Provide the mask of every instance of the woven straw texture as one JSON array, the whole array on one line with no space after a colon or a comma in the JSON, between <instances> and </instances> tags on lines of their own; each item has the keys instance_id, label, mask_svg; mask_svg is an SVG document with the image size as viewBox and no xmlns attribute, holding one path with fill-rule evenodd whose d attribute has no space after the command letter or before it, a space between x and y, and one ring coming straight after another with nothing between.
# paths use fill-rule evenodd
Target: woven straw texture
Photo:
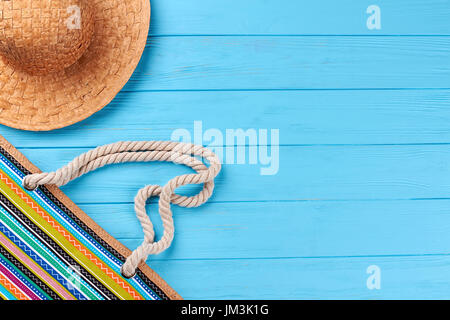
<instances>
[{"instance_id":1,"label":"woven straw texture","mask_svg":"<svg viewBox=\"0 0 450 320\"><path fill-rule=\"evenodd\" d=\"M145 47L150 21L150 0L9 0L0 0L0 89L0 123L19 129L38 131L46 131L64 127L83 120L101 109L109 103L128 81L137 65ZM67 28L68 8L69 4L81 8L81 30L71 30Z\"/></svg>"}]
</instances>

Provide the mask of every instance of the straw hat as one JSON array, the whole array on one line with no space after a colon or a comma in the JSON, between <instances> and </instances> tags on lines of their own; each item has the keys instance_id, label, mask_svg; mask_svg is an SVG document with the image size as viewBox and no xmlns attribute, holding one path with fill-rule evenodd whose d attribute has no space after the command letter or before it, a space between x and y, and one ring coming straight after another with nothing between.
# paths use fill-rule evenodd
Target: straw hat
<instances>
[{"instance_id":1,"label":"straw hat","mask_svg":"<svg viewBox=\"0 0 450 320\"><path fill-rule=\"evenodd\" d=\"M0 123L19 129L38 131L50 130L67 126L82 120L106 106L129 80L140 59L146 43L150 19L150 0L0 0Z\"/></svg>"}]
</instances>

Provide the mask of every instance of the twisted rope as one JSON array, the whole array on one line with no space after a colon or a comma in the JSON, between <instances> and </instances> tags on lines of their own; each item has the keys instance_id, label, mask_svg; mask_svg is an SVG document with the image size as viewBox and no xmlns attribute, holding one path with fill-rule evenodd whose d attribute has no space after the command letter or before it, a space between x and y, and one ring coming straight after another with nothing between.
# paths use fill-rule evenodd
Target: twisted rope
<instances>
[{"instance_id":1,"label":"twisted rope","mask_svg":"<svg viewBox=\"0 0 450 320\"><path fill-rule=\"evenodd\" d=\"M121 270L123 276L129 278L134 276L139 265L142 261L146 261L149 255L161 253L171 245L174 235L174 226L171 208L171 203L184 207L196 207L201 205L209 199L213 192L215 178L221 170L221 163L217 156L210 150L201 146L177 142L163 141L131 141L127 142L119 142L99 147L81 155L65 166L54 172L33 174L26 176L23 182L24 187L31 191L42 185L48 184L62 186L82 175L101 167L111 164L129 162L169 161L191 167L196 173L179 176L169 181L165 186L149 185L141 189L135 197L135 211L144 233L144 241L126 260ZM158 242L154 241L155 234L153 225L145 209L147 199L159 195L159 213L163 222L164 231L162 237ZM189 197L176 194L174 189L189 184L203 184L203 188L197 195ZM208 167L196 157L200 157L209 162Z\"/></svg>"}]
</instances>

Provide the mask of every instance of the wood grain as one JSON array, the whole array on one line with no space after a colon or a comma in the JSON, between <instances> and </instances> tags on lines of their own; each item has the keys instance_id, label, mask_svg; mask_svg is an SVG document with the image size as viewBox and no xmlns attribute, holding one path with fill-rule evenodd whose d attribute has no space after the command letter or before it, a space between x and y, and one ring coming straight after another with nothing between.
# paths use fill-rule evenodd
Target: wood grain
<instances>
[{"instance_id":1,"label":"wood grain","mask_svg":"<svg viewBox=\"0 0 450 320\"><path fill-rule=\"evenodd\" d=\"M288 146L280 147L280 169L276 175L260 176L260 166L247 164L225 165L222 171L216 179L216 191L211 201L250 201L335 200L355 200L439 198L450 198L450 168L448 164L450 157L450 148L446 145L382 145L378 146ZM127 203L132 202L137 191L146 184L163 184L177 175L191 172L186 167L165 163L131 163L106 167L78 179L61 189L77 204L102 202ZM43 170L51 171L62 166L87 149L69 148L71 149L31 149L21 150L29 159ZM188 186L180 189L182 194L190 194L201 189L197 186Z\"/></svg>"},{"instance_id":2,"label":"wood grain","mask_svg":"<svg viewBox=\"0 0 450 320\"><path fill-rule=\"evenodd\" d=\"M259 89L358 89L373 88L377 89L396 88L448 88L450 77L450 37L440 36L355 37L351 36L328 37L318 36L269 36L261 37L227 36L216 37L212 36L180 37L152 37L143 58L134 75L125 87L125 91L158 90L238 90Z\"/></svg>"},{"instance_id":3,"label":"wood grain","mask_svg":"<svg viewBox=\"0 0 450 320\"><path fill-rule=\"evenodd\" d=\"M449 299L448 282L450 275L450 258L446 255L442 256L369 257L355 258L348 257L327 259L289 259L209 260L155 261L151 264L154 269L166 278L177 279L173 287L187 299L205 297L205 289L209 299L245 299L249 297L260 299L420 299ZM378 265L382 271L381 290L370 290L366 288L367 268L372 265Z\"/></svg>"},{"instance_id":4,"label":"wood grain","mask_svg":"<svg viewBox=\"0 0 450 320\"><path fill-rule=\"evenodd\" d=\"M280 129L280 143L284 145L313 144L405 144L446 143L450 142L450 110L449 106L450 90L331 90L319 91L309 90L305 91L250 91L218 92L214 91L140 92L123 92L106 108L87 120L63 130L42 133L22 132L2 127L1 132L17 146L22 148L51 147L92 147L121 140L168 140L176 129L188 129L193 135L194 121L202 121L203 133L209 129L218 129L222 132L229 128L258 129ZM226 110L218 118L216 110ZM211 143L205 140L205 144Z\"/></svg>"},{"instance_id":5,"label":"wood grain","mask_svg":"<svg viewBox=\"0 0 450 320\"><path fill-rule=\"evenodd\" d=\"M203 0L192 0L188 2L181 0L152 0L153 24L150 31L154 35L164 35L245 34L265 35L272 34L312 34L335 35L349 34L353 35L378 34L405 34L409 35L426 34L450 34L450 27L448 20L450 13L450 4L448 0L398 0L394 1L384 0L378 0L374 2L347 0L319 0L307 2L301 1L248 0L244 1L236 0L217 1ZM367 7L373 3L380 7L382 14L382 30L367 30L366 21L369 16L366 12Z\"/></svg>"},{"instance_id":6,"label":"wood grain","mask_svg":"<svg viewBox=\"0 0 450 320\"><path fill-rule=\"evenodd\" d=\"M211 203L196 210L174 207L176 234L173 246L166 252L151 258L150 262L157 260L216 259L261 259L302 258L324 258L407 255L447 254L450 237L448 232L450 225L450 200L440 200L340 201L328 201L313 200L285 202L276 201L239 203L241 202ZM81 207L98 223L131 249L135 248L143 241L143 234L134 213L133 204L86 204ZM157 201L153 201L148 207L148 212L157 225L157 234L162 235L162 227L157 211Z\"/></svg>"}]
</instances>

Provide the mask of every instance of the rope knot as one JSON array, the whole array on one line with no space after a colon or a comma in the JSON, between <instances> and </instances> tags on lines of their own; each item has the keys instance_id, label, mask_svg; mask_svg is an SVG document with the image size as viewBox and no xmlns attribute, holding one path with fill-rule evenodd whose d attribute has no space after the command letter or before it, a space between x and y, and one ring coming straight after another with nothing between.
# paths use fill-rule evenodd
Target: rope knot
<instances>
[{"instance_id":1,"label":"rope knot","mask_svg":"<svg viewBox=\"0 0 450 320\"><path fill-rule=\"evenodd\" d=\"M119 142L99 147L81 155L68 164L55 172L31 174L24 178L23 187L31 192L41 185L50 184L58 186L62 186L82 175L101 167L111 164L129 162L169 161L179 164L183 164L195 170L196 174L188 174L176 177L168 182L165 186L149 185L139 190L135 198L135 211L144 233L144 240L140 246L134 250L126 260L121 269L122 275L126 278L131 278L136 274L139 264L147 260L148 256L161 253L171 245L174 237L174 225L171 207L172 203L184 207L197 207L206 202L212 195L214 188L214 180L221 170L221 163L217 156L210 150L201 146L179 142L163 141L130 141L126 142ZM146 200L155 196L159 196L159 213L163 222L164 232L160 240L154 242L155 234L153 225L146 211ZM203 189L196 195L188 197L179 195L174 192L177 188L189 184L203 184ZM208 168L197 156L209 162Z\"/></svg>"}]
</instances>

